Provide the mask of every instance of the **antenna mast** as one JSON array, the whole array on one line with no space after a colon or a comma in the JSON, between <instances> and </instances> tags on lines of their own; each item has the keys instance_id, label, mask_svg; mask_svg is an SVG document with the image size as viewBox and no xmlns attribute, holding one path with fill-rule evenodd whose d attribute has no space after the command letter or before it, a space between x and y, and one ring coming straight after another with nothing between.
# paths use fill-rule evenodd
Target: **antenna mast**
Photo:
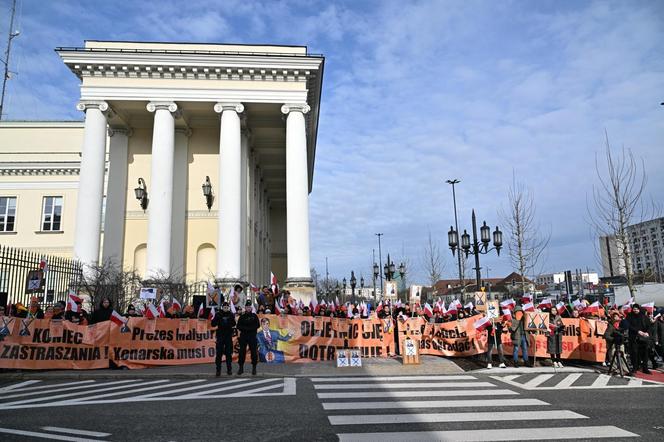
<instances>
[{"instance_id":1,"label":"antenna mast","mask_svg":"<svg viewBox=\"0 0 664 442\"><path fill-rule=\"evenodd\" d=\"M0 61L2 61L4 65L3 79L2 84L2 89L0 101L0 120L2 120L4 107L4 103L6 87L6 83L10 76L9 65L11 46L13 39L19 35L19 32L13 30L14 26L14 20L16 8L16 0L13 0L11 13L10 24L8 32L8 38L7 47L4 59Z\"/></svg>"}]
</instances>

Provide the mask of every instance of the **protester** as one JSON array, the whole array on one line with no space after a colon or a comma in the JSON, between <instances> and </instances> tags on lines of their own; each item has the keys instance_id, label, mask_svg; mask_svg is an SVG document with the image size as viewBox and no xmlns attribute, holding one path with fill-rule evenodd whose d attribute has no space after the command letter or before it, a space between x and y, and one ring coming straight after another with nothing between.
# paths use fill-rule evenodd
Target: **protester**
<instances>
[{"instance_id":1,"label":"protester","mask_svg":"<svg viewBox=\"0 0 664 442\"><path fill-rule=\"evenodd\" d=\"M251 301L246 301L245 310L240 316L237 322L237 328L240 333L239 338L239 350L238 359L239 369L237 373L239 375L243 374L244 363L246 358L246 348L249 346L252 366L252 375L256 375L256 369L258 361L257 346L257 339L256 337L257 331L260 326L258 316L253 311L253 307Z\"/></svg>"},{"instance_id":2,"label":"protester","mask_svg":"<svg viewBox=\"0 0 664 442\"><path fill-rule=\"evenodd\" d=\"M518 354L519 350L521 348L524 365L528 366L528 347L527 336L525 330L525 316L521 306L519 305L515 307L512 321L511 321L509 326L510 334L513 346L513 362L515 367L518 367Z\"/></svg>"},{"instance_id":3,"label":"protester","mask_svg":"<svg viewBox=\"0 0 664 442\"><path fill-rule=\"evenodd\" d=\"M65 318L64 315L65 311L64 313L65 306L63 302L58 302L53 305L53 314L51 318L51 319L56 320L61 320Z\"/></svg>"},{"instance_id":4,"label":"protester","mask_svg":"<svg viewBox=\"0 0 664 442\"><path fill-rule=\"evenodd\" d=\"M629 336L630 358L633 371L641 370L644 374L650 374L650 371L647 367L647 352L649 337L649 320L643 313L638 304L633 304L630 312L626 318L629 329Z\"/></svg>"},{"instance_id":5,"label":"protester","mask_svg":"<svg viewBox=\"0 0 664 442\"><path fill-rule=\"evenodd\" d=\"M217 312L211 322L212 327L217 327L216 336L216 354L215 358L216 376L219 377L221 372L221 363L222 355L225 355L226 366L228 375L232 375L232 359L233 345L232 341L233 331L236 325L235 315L231 313L229 304L226 300L223 304L221 312Z\"/></svg>"},{"instance_id":6,"label":"protester","mask_svg":"<svg viewBox=\"0 0 664 442\"><path fill-rule=\"evenodd\" d=\"M506 360L504 356L502 345L502 336L504 328L504 322L495 322L495 327L493 320L487 328L487 350L486 357L488 370L492 368L492 352L495 345L497 351L500 363L499 368L506 368Z\"/></svg>"},{"instance_id":7,"label":"protester","mask_svg":"<svg viewBox=\"0 0 664 442\"><path fill-rule=\"evenodd\" d=\"M605 359L601 366L609 366L613 358L614 351L617 350L617 347L622 344L622 340L621 317L619 311L613 311L611 314L611 320L608 321L606 330L604 334L604 338L606 341L606 347L607 349Z\"/></svg>"},{"instance_id":8,"label":"protester","mask_svg":"<svg viewBox=\"0 0 664 442\"><path fill-rule=\"evenodd\" d=\"M98 308L93 312L90 322L93 324L109 320L112 314L113 310L112 303L109 298L103 297Z\"/></svg>"},{"instance_id":9,"label":"protester","mask_svg":"<svg viewBox=\"0 0 664 442\"><path fill-rule=\"evenodd\" d=\"M40 307L39 302L37 297L32 297L30 301L29 308L26 315L27 318L38 319L44 319L44 312Z\"/></svg>"},{"instance_id":10,"label":"protester","mask_svg":"<svg viewBox=\"0 0 664 442\"><path fill-rule=\"evenodd\" d=\"M555 368L563 368L563 365L561 361L562 345L562 338L564 329L564 325L561 317L558 313L556 306L550 308L549 319L549 333L547 337L547 352L549 353Z\"/></svg>"},{"instance_id":11,"label":"protester","mask_svg":"<svg viewBox=\"0 0 664 442\"><path fill-rule=\"evenodd\" d=\"M136 309L134 305L133 304L129 304L127 308L127 311L125 315L127 317L141 317L142 315L136 311Z\"/></svg>"}]
</instances>

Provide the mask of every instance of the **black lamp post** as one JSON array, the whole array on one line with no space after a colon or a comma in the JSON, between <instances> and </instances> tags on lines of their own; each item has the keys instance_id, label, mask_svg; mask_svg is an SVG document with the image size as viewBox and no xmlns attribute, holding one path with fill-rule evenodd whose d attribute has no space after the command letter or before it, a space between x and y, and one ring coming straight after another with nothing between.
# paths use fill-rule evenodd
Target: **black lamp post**
<instances>
[{"instance_id":1,"label":"black lamp post","mask_svg":"<svg viewBox=\"0 0 664 442\"><path fill-rule=\"evenodd\" d=\"M360 280L360 287L361 289L360 291L360 295L363 299L364 297L363 291L365 282L363 276L362 276Z\"/></svg>"},{"instance_id":2,"label":"black lamp post","mask_svg":"<svg viewBox=\"0 0 664 442\"><path fill-rule=\"evenodd\" d=\"M344 277L342 281L343 289L343 295L344 303L346 300L346 295L347 281L345 277Z\"/></svg>"},{"instance_id":3,"label":"black lamp post","mask_svg":"<svg viewBox=\"0 0 664 442\"><path fill-rule=\"evenodd\" d=\"M148 205L148 194L147 187L143 178L138 178L138 186L134 190L136 199L139 201L141 208L145 211Z\"/></svg>"},{"instance_id":4,"label":"black lamp post","mask_svg":"<svg viewBox=\"0 0 664 442\"><path fill-rule=\"evenodd\" d=\"M461 182L457 179L449 180L449 179L445 181L452 186L453 194L453 202L455 221L455 227L457 232L459 230L458 225L457 209L456 202L455 185ZM458 256L458 263L459 285L463 291L464 285L461 258L461 253ZM458 242L458 237L457 240Z\"/></svg>"},{"instance_id":5,"label":"black lamp post","mask_svg":"<svg viewBox=\"0 0 664 442\"><path fill-rule=\"evenodd\" d=\"M380 273L379 265L378 264L374 262L373 269L373 288L374 302L377 302L376 285L376 280L378 277Z\"/></svg>"},{"instance_id":6,"label":"black lamp post","mask_svg":"<svg viewBox=\"0 0 664 442\"><path fill-rule=\"evenodd\" d=\"M488 247L491 241L491 232L485 221L480 229L480 240L478 241L477 235L476 218L475 213L473 208L472 215L472 234L473 232L472 243L470 236L465 229L461 237L461 243L459 247L459 240L458 233L452 226L448 234L448 242L454 256L456 249L460 248L459 253L463 252L467 258L469 254L474 255L475 259L476 284L478 291L481 285L481 269L478 257L482 254L486 254L495 249L498 255L503 244L502 237L502 233L497 226L493 234L493 248Z\"/></svg>"},{"instance_id":7,"label":"black lamp post","mask_svg":"<svg viewBox=\"0 0 664 442\"><path fill-rule=\"evenodd\" d=\"M209 211L210 210L213 203L213 199L211 182L210 181L209 176L206 176L205 181L202 186L203 194L206 200L206 204Z\"/></svg>"},{"instance_id":8,"label":"black lamp post","mask_svg":"<svg viewBox=\"0 0 664 442\"><path fill-rule=\"evenodd\" d=\"M355 303L355 290L357 282L356 278L354 274L354 271L351 271L350 286L351 286L352 294L352 301L354 305Z\"/></svg>"}]
</instances>

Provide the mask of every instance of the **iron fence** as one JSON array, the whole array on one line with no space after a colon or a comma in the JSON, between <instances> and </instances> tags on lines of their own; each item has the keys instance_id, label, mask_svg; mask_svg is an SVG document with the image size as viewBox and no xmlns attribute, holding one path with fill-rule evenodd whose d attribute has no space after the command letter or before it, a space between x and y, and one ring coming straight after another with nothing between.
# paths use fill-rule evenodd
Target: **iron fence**
<instances>
[{"instance_id":1,"label":"iron fence","mask_svg":"<svg viewBox=\"0 0 664 442\"><path fill-rule=\"evenodd\" d=\"M72 259L48 255L0 245L0 305L19 302L27 305L31 297L36 296L44 307L59 301L66 301L68 290L79 291L82 277L82 266L80 262Z\"/></svg>"}]
</instances>

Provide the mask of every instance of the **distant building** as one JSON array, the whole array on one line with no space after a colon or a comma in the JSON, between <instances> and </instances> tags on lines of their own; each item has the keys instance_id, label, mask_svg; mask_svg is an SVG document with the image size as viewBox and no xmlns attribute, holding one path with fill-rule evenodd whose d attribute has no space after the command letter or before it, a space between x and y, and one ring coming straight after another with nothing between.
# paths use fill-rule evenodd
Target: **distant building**
<instances>
[{"instance_id":1,"label":"distant building","mask_svg":"<svg viewBox=\"0 0 664 442\"><path fill-rule=\"evenodd\" d=\"M537 285L546 286L547 289L552 290L559 289L561 285L564 285L565 281L565 272L556 272L558 273L542 274L535 278ZM572 272L572 280L573 284L578 284L579 280L585 286L590 284L594 286L599 283L599 275L595 272L586 272L578 273Z\"/></svg>"},{"instance_id":2,"label":"distant building","mask_svg":"<svg viewBox=\"0 0 664 442\"><path fill-rule=\"evenodd\" d=\"M627 227L628 242L627 247L630 252L632 268L635 274L652 274L661 275L664 268L664 216L655 219L632 225ZM614 235L599 237L603 276L618 276L625 275L625 267L620 256L621 248Z\"/></svg>"}]
</instances>

